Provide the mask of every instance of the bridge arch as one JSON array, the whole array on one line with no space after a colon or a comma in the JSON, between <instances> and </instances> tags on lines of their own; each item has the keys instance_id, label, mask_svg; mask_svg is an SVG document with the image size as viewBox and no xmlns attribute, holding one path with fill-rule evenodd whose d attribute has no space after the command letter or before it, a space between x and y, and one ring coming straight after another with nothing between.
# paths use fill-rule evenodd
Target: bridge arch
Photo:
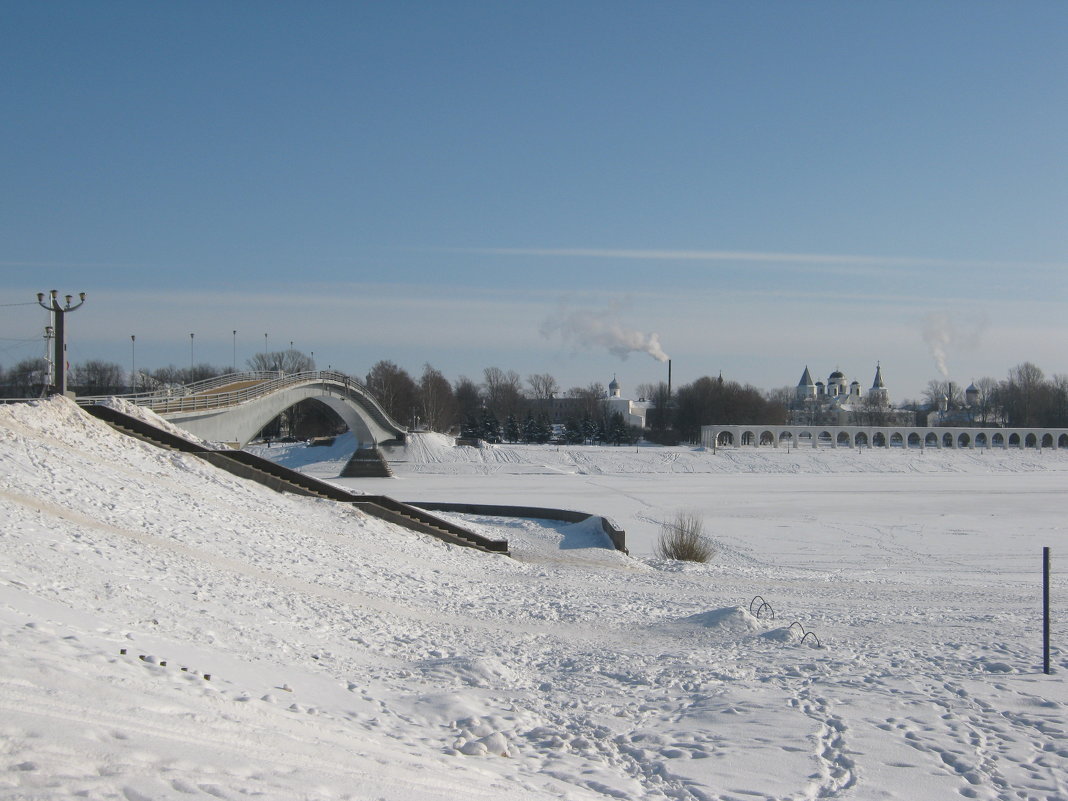
<instances>
[{"instance_id":1,"label":"bridge arch","mask_svg":"<svg viewBox=\"0 0 1068 801\"><path fill-rule=\"evenodd\" d=\"M361 447L372 447L405 437L406 429L391 418L366 388L346 375L336 371L311 371L287 375L272 373L252 373L231 375L174 391L127 397L129 401L151 409L165 419L204 439L244 446L268 423L284 411L302 401L311 399L321 402L337 413L355 435Z\"/></svg>"}]
</instances>

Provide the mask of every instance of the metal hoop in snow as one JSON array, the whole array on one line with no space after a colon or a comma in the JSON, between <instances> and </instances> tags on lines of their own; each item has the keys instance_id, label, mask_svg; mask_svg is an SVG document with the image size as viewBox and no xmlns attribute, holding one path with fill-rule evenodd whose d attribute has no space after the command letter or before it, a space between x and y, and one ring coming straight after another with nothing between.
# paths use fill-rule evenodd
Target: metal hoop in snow
<instances>
[{"instance_id":1,"label":"metal hoop in snow","mask_svg":"<svg viewBox=\"0 0 1068 801\"><path fill-rule=\"evenodd\" d=\"M805 633L801 640L799 644L803 644L810 635L815 640L817 648L822 648L822 645L817 635L813 632L810 631Z\"/></svg>"},{"instance_id":2,"label":"metal hoop in snow","mask_svg":"<svg viewBox=\"0 0 1068 801\"><path fill-rule=\"evenodd\" d=\"M815 632L811 631L806 631L803 625L798 621L793 621L788 628L790 631L795 625L799 628L802 634L799 644L803 644L810 635L815 640L817 648L822 648L822 644Z\"/></svg>"},{"instance_id":3,"label":"metal hoop in snow","mask_svg":"<svg viewBox=\"0 0 1068 801\"><path fill-rule=\"evenodd\" d=\"M765 607L769 610L771 619L774 619L775 615L773 607L760 595L756 595L751 601L749 607L750 613L754 615L754 617L759 618L761 612ZM752 609L758 598L762 603L757 607L755 613Z\"/></svg>"}]
</instances>

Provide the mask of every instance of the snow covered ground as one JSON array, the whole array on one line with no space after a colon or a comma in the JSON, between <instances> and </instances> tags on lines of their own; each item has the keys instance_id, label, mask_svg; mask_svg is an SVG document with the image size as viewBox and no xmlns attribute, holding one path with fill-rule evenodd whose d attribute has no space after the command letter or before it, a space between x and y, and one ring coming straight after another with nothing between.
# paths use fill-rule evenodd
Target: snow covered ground
<instances>
[{"instance_id":1,"label":"snow covered ground","mask_svg":"<svg viewBox=\"0 0 1068 801\"><path fill-rule=\"evenodd\" d=\"M217 471L194 457L159 450L120 435L59 399L0 409L0 799L427 799L1049 799L1068 799L1068 656L1056 648L1053 676L1041 674L1040 547L1063 551L1068 459L1060 452L703 451L655 448L455 447L431 434L390 455L397 479L337 480L358 490L386 492L404 500L460 500L574 508L610 517L627 530L632 559L613 552L590 526L495 518L464 518L513 544L514 559L450 546L325 501L283 496ZM650 557L659 522L684 508L702 513L719 552L708 566L658 562ZM271 456L333 480L347 456L343 440L332 448L272 448ZM1054 641L1062 640L1068 585L1054 572ZM756 594L771 605L757 616L749 608Z\"/></svg>"}]
</instances>

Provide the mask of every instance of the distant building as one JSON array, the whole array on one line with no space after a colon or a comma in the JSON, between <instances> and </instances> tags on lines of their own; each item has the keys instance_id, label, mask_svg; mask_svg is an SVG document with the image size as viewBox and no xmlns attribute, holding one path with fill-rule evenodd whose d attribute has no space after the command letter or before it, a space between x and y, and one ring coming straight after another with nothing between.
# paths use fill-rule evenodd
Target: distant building
<instances>
[{"instance_id":1,"label":"distant building","mask_svg":"<svg viewBox=\"0 0 1068 801\"><path fill-rule=\"evenodd\" d=\"M650 403L643 400L632 400L623 397L622 388L617 377L613 376L605 395L597 399L598 409L589 410L589 399L582 397L555 397L538 403L538 410L546 413L551 424L562 425L572 418L580 420L588 413L595 417L602 411L610 417L616 412L622 413L626 425L643 429L646 425L646 416Z\"/></svg>"},{"instance_id":2,"label":"distant building","mask_svg":"<svg viewBox=\"0 0 1068 801\"><path fill-rule=\"evenodd\" d=\"M608 387L608 396L606 400L609 416L617 412L622 414L625 422L628 426L637 427L643 430L646 426L646 417L650 403L641 399L637 401L623 398L621 386L614 375Z\"/></svg>"},{"instance_id":3,"label":"distant building","mask_svg":"<svg viewBox=\"0 0 1068 801\"><path fill-rule=\"evenodd\" d=\"M844 373L836 368L828 377L827 381L813 381L809 366L805 368L788 411L789 423L793 425L814 424L853 426L860 425L911 424L915 414L909 411L894 409L881 372L881 365L877 363L874 379L867 393L863 392L859 381L855 379L847 383Z\"/></svg>"},{"instance_id":4,"label":"distant building","mask_svg":"<svg viewBox=\"0 0 1068 801\"><path fill-rule=\"evenodd\" d=\"M950 397L944 395L939 400L937 408L927 414L927 423L928 427L965 426L973 426L982 419L981 425L986 425L985 418L981 413L980 404L980 391L973 383L965 390L963 404L951 401ZM950 395L955 395L953 385L950 384Z\"/></svg>"}]
</instances>

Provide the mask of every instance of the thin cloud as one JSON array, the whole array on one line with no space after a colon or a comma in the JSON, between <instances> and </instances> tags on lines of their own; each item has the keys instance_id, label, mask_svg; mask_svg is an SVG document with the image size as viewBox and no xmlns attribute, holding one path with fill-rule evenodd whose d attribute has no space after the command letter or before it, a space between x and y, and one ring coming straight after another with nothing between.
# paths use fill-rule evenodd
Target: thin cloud
<instances>
[{"instance_id":1,"label":"thin cloud","mask_svg":"<svg viewBox=\"0 0 1068 801\"><path fill-rule=\"evenodd\" d=\"M443 251L506 256L562 257L604 259L618 259L662 261L721 262L740 262L776 265L790 265L883 268L895 267L1004 268L1062 269L1068 265L1020 261L991 261L839 254L790 253L776 252L700 250L607 249L585 248L444 248Z\"/></svg>"}]
</instances>

